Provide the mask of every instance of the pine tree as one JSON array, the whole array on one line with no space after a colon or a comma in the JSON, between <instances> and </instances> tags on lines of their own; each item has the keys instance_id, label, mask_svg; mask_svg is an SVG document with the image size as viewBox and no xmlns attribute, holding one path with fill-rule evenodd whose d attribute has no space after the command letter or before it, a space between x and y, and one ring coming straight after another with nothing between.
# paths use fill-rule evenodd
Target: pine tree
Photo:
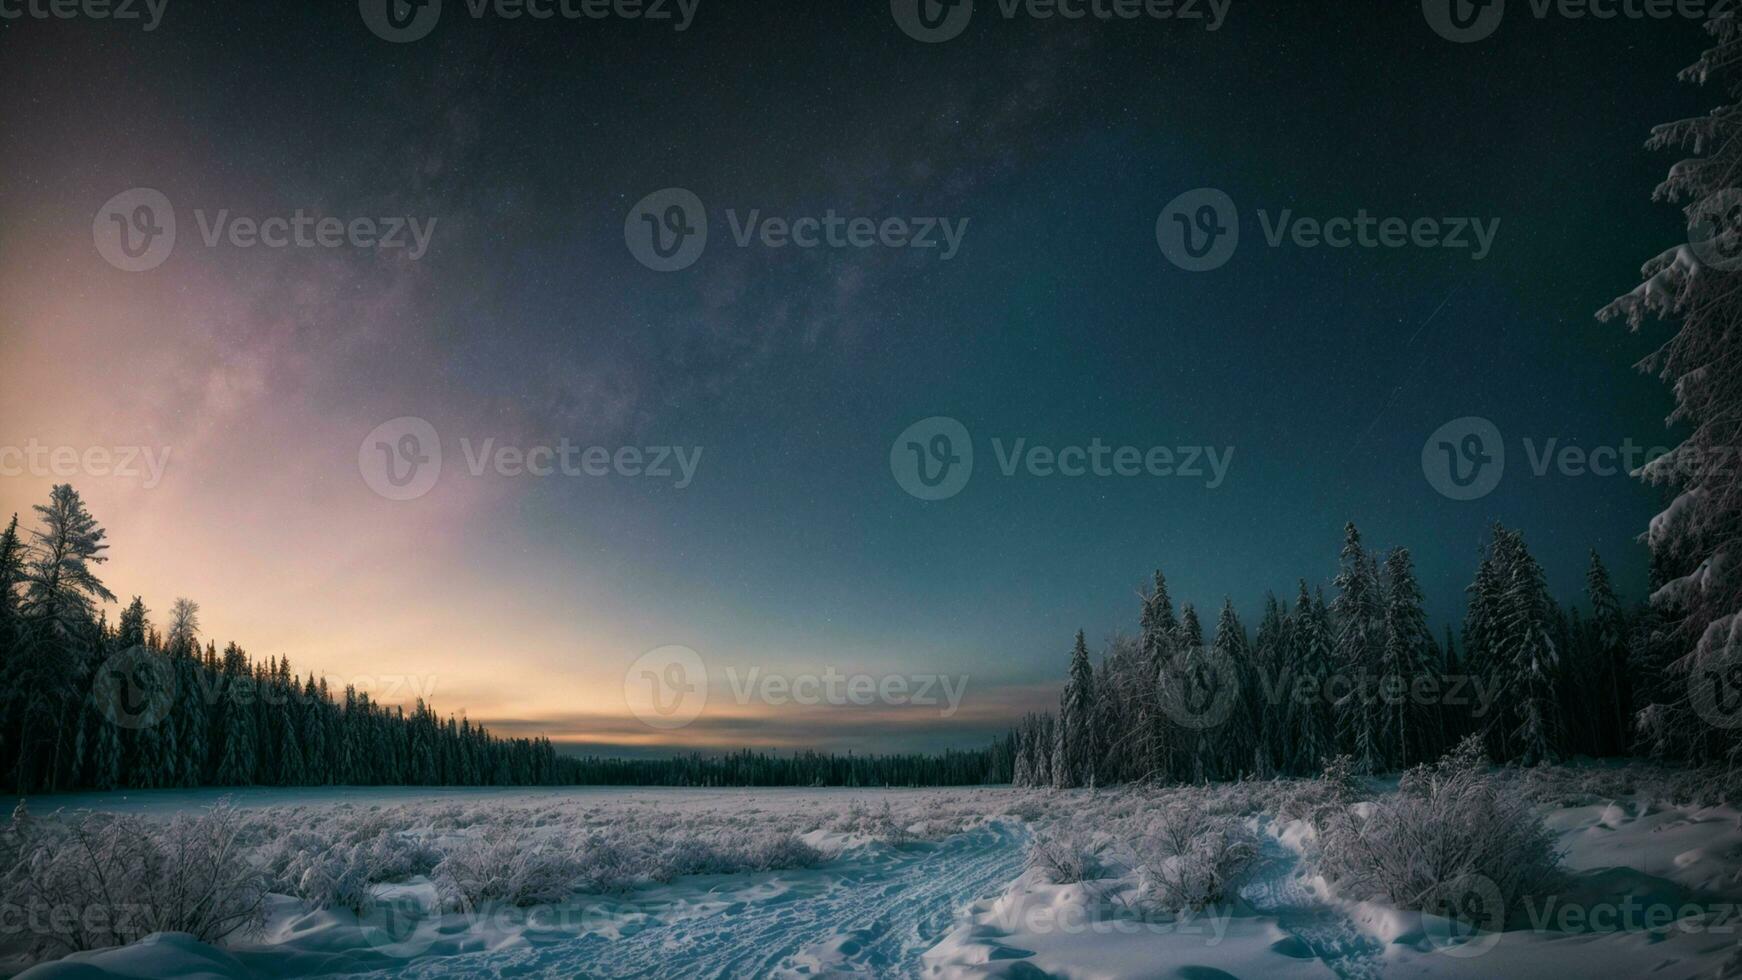
<instances>
[{"instance_id":1,"label":"pine tree","mask_svg":"<svg viewBox=\"0 0 1742 980\"><path fill-rule=\"evenodd\" d=\"M1432 642L1422 605L1424 597L1416 580L1409 550L1400 548L1393 551L1385 564L1384 644L1380 664L1380 700L1382 711L1377 732L1382 754L1389 768L1405 768L1439 756L1437 719L1431 717L1431 708L1418 702L1416 694L1422 682L1437 680L1433 669Z\"/></svg>"},{"instance_id":2,"label":"pine tree","mask_svg":"<svg viewBox=\"0 0 1742 980\"><path fill-rule=\"evenodd\" d=\"M1286 693L1293 708L1290 713L1290 751L1285 766L1294 776L1320 773L1326 761L1338 755L1336 722L1329 686L1333 672L1334 642L1329 612L1320 593L1315 598L1309 595L1305 579L1299 582L1290 647L1293 670Z\"/></svg>"},{"instance_id":3,"label":"pine tree","mask_svg":"<svg viewBox=\"0 0 1742 980\"><path fill-rule=\"evenodd\" d=\"M1083 631L1078 630L1070 661L1069 678L1061 699L1058 733L1058 766L1054 773L1054 785L1060 787L1076 787L1092 783L1097 755L1096 736L1093 726L1095 695L1092 670Z\"/></svg>"},{"instance_id":4,"label":"pine tree","mask_svg":"<svg viewBox=\"0 0 1742 980\"><path fill-rule=\"evenodd\" d=\"M1474 730L1482 734L1489 759L1507 759L1511 757L1508 726L1501 714L1501 704L1497 699L1505 680L1499 660L1498 645L1502 622L1502 584L1492 549L1485 549L1474 580L1466 590L1468 597L1463 631L1464 661L1470 674L1495 696L1486 706L1486 713L1472 714L1471 723Z\"/></svg>"},{"instance_id":5,"label":"pine tree","mask_svg":"<svg viewBox=\"0 0 1742 980\"><path fill-rule=\"evenodd\" d=\"M1286 770L1292 755L1290 743L1296 712L1303 710L1289 694L1292 683L1298 681L1291 659L1294 627L1284 606L1273 593L1267 593L1264 612L1252 647L1250 675L1245 680L1248 697L1248 724L1255 735L1254 772L1261 777L1269 777Z\"/></svg>"},{"instance_id":6,"label":"pine tree","mask_svg":"<svg viewBox=\"0 0 1742 980\"><path fill-rule=\"evenodd\" d=\"M1266 755L1261 758L1262 746L1254 735L1261 730L1260 685L1245 630L1236 613L1230 598L1225 597L1224 605L1220 611L1212 647L1212 662L1231 668L1221 680L1234 682L1236 689L1224 696L1232 699L1226 720L1214 727L1223 748L1208 768L1215 778L1232 778L1244 771L1258 772L1271 766Z\"/></svg>"},{"instance_id":7,"label":"pine tree","mask_svg":"<svg viewBox=\"0 0 1742 980\"><path fill-rule=\"evenodd\" d=\"M1598 751L1612 755L1624 754L1631 741L1632 697L1628 666L1627 638L1629 627L1605 566L1595 549L1590 552L1586 594L1591 606L1590 639L1595 663L1603 738Z\"/></svg>"},{"instance_id":8,"label":"pine tree","mask_svg":"<svg viewBox=\"0 0 1742 980\"><path fill-rule=\"evenodd\" d=\"M1529 553L1520 533L1495 526L1495 567L1501 586L1499 626L1492 651L1510 728L1507 739L1514 756L1529 765L1558 758L1559 716L1555 695L1559 657L1551 632L1555 612L1541 567Z\"/></svg>"},{"instance_id":9,"label":"pine tree","mask_svg":"<svg viewBox=\"0 0 1742 980\"><path fill-rule=\"evenodd\" d=\"M219 725L220 755L213 781L218 785L252 785L255 780L257 754L256 750L255 691L253 673L242 650L233 642L224 651Z\"/></svg>"},{"instance_id":10,"label":"pine tree","mask_svg":"<svg viewBox=\"0 0 1742 980\"><path fill-rule=\"evenodd\" d=\"M23 573L24 587L20 610L26 636L10 660L4 686L16 698L17 750L14 779L21 794L43 781L53 790L71 755L69 732L75 730L82 683L90 674L95 602L116 599L95 575L92 566L106 561L106 533L97 523L71 485L55 485L48 504L34 506L43 526L34 531ZM45 742L49 749L41 760L35 755Z\"/></svg>"},{"instance_id":11,"label":"pine tree","mask_svg":"<svg viewBox=\"0 0 1742 980\"><path fill-rule=\"evenodd\" d=\"M1383 621L1382 606L1374 559L1363 549L1358 528L1351 522L1345 526L1345 541L1341 555L1341 569L1334 583L1339 592L1330 609L1338 628L1335 649L1336 670L1349 679L1348 690L1336 703L1342 747L1354 757L1360 772L1374 772L1381 768L1377 708L1372 690L1383 642Z\"/></svg>"},{"instance_id":12,"label":"pine tree","mask_svg":"<svg viewBox=\"0 0 1742 980\"><path fill-rule=\"evenodd\" d=\"M15 668L23 643L23 622L18 611L18 590L24 578L24 545L18 534L18 519L15 513L4 532L0 534L0 759L4 757L9 742L15 741L14 726L16 696L19 692L13 685L16 678Z\"/></svg>"},{"instance_id":13,"label":"pine tree","mask_svg":"<svg viewBox=\"0 0 1742 980\"><path fill-rule=\"evenodd\" d=\"M1179 750L1170 741L1164 713L1159 708L1164 674L1169 670L1176 648L1180 628L1163 573L1159 569L1154 572L1153 587L1144 599L1140 620L1139 645L1140 665L1134 685L1135 717L1141 718L1132 737L1138 741L1137 778L1166 777L1172 769Z\"/></svg>"},{"instance_id":14,"label":"pine tree","mask_svg":"<svg viewBox=\"0 0 1742 980\"><path fill-rule=\"evenodd\" d=\"M1735 327L1742 313L1741 276L1735 257L1742 247L1742 230L1731 217L1738 201L1735 176L1742 167L1742 141L1737 138L1738 103L1742 103L1742 77L1735 68L1742 55L1742 20L1727 8L1705 23L1716 43L1680 74L1683 80L1718 87L1724 106L1708 114L1656 127L1647 145L1653 149L1689 148L1693 156L1674 165L1655 193L1656 199L1681 202L1698 244L1679 244L1644 264L1643 283L1599 312L1600 320L1624 319L1636 333L1648 319L1681 322L1671 339L1637 365L1671 385L1677 403L1667 422L1692 426L1687 438L1669 453L1647 464L1639 474L1648 482L1670 488L1674 499L1650 524L1646 537L1652 554L1653 605L1664 618L1664 642L1680 654L1671 666L1680 684L1648 713L1653 726L1642 732L1657 752L1677 744L1695 760L1742 754L1742 728L1723 725L1690 739L1682 733L1703 721L1687 711L1688 693L1731 680L1742 658L1742 472L1733 460L1742 432L1742 333Z\"/></svg>"}]
</instances>

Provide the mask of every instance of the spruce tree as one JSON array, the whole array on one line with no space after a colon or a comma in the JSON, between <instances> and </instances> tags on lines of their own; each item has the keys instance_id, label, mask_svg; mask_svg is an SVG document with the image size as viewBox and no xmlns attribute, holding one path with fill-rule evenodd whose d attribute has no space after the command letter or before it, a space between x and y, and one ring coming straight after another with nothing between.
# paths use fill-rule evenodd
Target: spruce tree
<instances>
[{"instance_id":1,"label":"spruce tree","mask_svg":"<svg viewBox=\"0 0 1742 980\"><path fill-rule=\"evenodd\" d=\"M1677 403L1667 422L1688 427L1687 437L1670 452L1641 468L1643 480L1667 488L1672 501L1650 524L1645 537L1652 553L1653 605L1663 618L1661 640L1676 655L1671 665L1676 682L1646 716L1653 723L1642 732L1655 752L1677 748L1696 761L1742 755L1742 730L1727 713L1712 717L1711 710L1734 698L1734 679L1742 665L1742 469L1734 461L1742 430L1742 332L1735 326L1742 317L1742 230L1733 217L1741 195L1735 177L1742 169L1742 139L1738 139L1738 104L1742 102L1742 21L1728 8L1705 22L1715 44L1681 74L1682 80L1716 87L1722 106L1707 114L1655 127L1647 144L1652 149L1687 149L1692 156L1672 166L1654 197L1683 204L1692 242L1674 246L1643 265L1643 283L1599 312L1602 320L1624 319L1636 333L1651 319L1679 323L1669 340L1637 365L1670 385Z\"/></svg>"},{"instance_id":2,"label":"spruce tree","mask_svg":"<svg viewBox=\"0 0 1742 980\"><path fill-rule=\"evenodd\" d=\"M83 684L89 675L95 630L93 613L97 601L114 601L115 597L96 576L93 566L107 561L105 534L70 484L53 487L48 504L34 506L42 526L34 531L23 573L24 585L20 611L26 635L12 657L4 683L19 705L14 717L18 728L14 780L21 795L39 784L53 790L71 758Z\"/></svg>"},{"instance_id":3,"label":"spruce tree","mask_svg":"<svg viewBox=\"0 0 1742 980\"><path fill-rule=\"evenodd\" d=\"M1331 607L1337 630L1335 650L1336 671L1345 676L1347 691L1336 701L1341 747L1353 756L1360 772L1373 772L1383 767L1379 747L1377 705L1371 685L1376 683L1376 666L1383 646L1383 613L1375 562L1362 546L1358 528L1351 522L1346 525L1340 572L1334 583L1339 592Z\"/></svg>"},{"instance_id":4,"label":"spruce tree","mask_svg":"<svg viewBox=\"0 0 1742 980\"><path fill-rule=\"evenodd\" d=\"M1404 768L1439 757L1438 726L1431 705L1421 704L1416 696L1423 682L1437 681L1433 668L1432 641L1422 606L1423 596L1415 575L1409 550L1400 548L1393 551L1385 564L1384 646L1380 662L1379 704L1382 708L1377 732L1383 758L1390 769Z\"/></svg>"}]
</instances>

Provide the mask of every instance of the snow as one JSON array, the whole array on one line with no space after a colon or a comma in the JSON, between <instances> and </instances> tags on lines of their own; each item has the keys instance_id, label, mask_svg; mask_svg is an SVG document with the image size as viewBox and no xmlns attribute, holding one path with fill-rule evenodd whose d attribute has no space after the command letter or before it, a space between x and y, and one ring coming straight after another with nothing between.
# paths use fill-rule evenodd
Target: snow
<instances>
[{"instance_id":1,"label":"snow","mask_svg":"<svg viewBox=\"0 0 1742 980\"><path fill-rule=\"evenodd\" d=\"M1730 905L1742 898L1742 810L1683 802L1674 782L1592 770L1514 770L1512 791L1535 800L1563 858L1564 880L1553 895L1510 911L1504 928L1476 933L1445 919L1338 892L1318 872L1316 826L1287 801L1297 783L1246 783L1208 789L1067 791L979 790L319 790L241 794L236 802L287 830L385 823L445 854L482 833L500 841L517 832L553 844L607 831L714 848L749 832L791 835L823 856L813 865L639 879L620 890L577 892L556 904L454 908L432 871L369 886L374 905L361 915L281 893L272 895L259 933L218 947L163 933L122 948L79 953L27 970L26 978L279 977L864 976L1138 978L1309 977L1716 976L1736 954L1742 917ZM1059 820L1089 828L1118 828L1180 804L1244 816L1260 847L1235 896L1194 911L1162 912L1145 896L1141 871L1110 858L1075 882L1059 882L1023 862L1031 838ZM108 805L157 817L211 801L212 793L174 792L108 798Z\"/></svg>"}]
</instances>

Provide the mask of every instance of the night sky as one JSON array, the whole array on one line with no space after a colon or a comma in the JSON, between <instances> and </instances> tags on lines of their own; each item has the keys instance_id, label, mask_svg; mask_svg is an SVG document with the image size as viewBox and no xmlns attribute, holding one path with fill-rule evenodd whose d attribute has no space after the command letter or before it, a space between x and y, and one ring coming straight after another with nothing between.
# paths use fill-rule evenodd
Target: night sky
<instances>
[{"instance_id":1,"label":"night sky","mask_svg":"<svg viewBox=\"0 0 1742 980\"><path fill-rule=\"evenodd\" d=\"M1137 590L1156 567L1209 617L1228 595L1253 627L1264 593L1332 577L1345 521L1356 520L1371 547L1412 549L1437 629L1457 620L1487 524L1520 526L1562 601L1580 601L1587 549L1598 548L1631 600L1647 588L1641 533L1660 495L1621 476L1533 475L1523 443L1666 445L1667 391L1631 366L1664 338L1593 320L1649 257L1687 236L1679 211L1649 198L1673 157L1643 149L1650 125L1706 111L1712 99L1674 77L1703 47L1697 22L1535 19L1521 3L1491 39L1456 45L1430 31L1418 3L1234 4L1224 24L1007 19L987 0L958 39L923 45L900 30L886 2L703 1L687 31L649 22L475 19L455 0L426 39L394 45L370 33L354 3L170 3L160 23L0 20L0 443L171 447L165 479L74 478L114 542L107 584L162 611L180 594L202 601L207 634L308 670L432 675L437 708L599 751L749 744L867 750L974 745L1055 696L1075 629L1097 642L1136 625ZM651 732L624 711L622 676L636 656L682 643L716 666L970 674L961 712L715 706L683 731ZM299 208L321 215L436 218L428 250L205 247L193 212L288 216ZM704 448L694 479L468 476L459 441ZM1500 219L1493 250L1266 247L1258 213ZM1001 476L992 439L1029 444L1234 447L1227 479ZM967 218L960 250L737 247L728 215L820 216ZM358 447L374 427L402 415L427 419L442 436L446 470L418 500L383 500L359 476ZM1157 243L1157 216L1177 194L1218 187L1240 206L1242 245L1225 267L1195 274L1170 265ZM958 495L930 502L905 493L891 473L891 443L916 420L956 418L974 438L975 475ZM93 214L135 186L161 190L178 213L175 252L146 273L116 270L93 247ZM656 273L625 247L625 219L647 194L674 186L706 202L710 244L689 269ZM1488 418L1505 438L1507 473L1493 494L1448 500L1423 476L1422 444L1447 421ZM0 476L0 508L26 511L59 478Z\"/></svg>"}]
</instances>

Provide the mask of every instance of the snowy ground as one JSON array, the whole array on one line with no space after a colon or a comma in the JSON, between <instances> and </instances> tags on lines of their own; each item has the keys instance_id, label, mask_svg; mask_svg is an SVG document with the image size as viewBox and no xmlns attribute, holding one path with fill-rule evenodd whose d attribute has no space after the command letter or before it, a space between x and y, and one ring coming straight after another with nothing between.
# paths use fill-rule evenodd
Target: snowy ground
<instances>
[{"instance_id":1,"label":"snowy ground","mask_svg":"<svg viewBox=\"0 0 1742 980\"><path fill-rule=\"evenodd\" d=\"M1031 978L1338 976L1741 976L1742 812L1681 801L1661 784L1604 773L1517 777L1517 791L1536 799L1564 854L1565 881L1556 895L1508 912L1505 926L1485 931L1337 893L1315 872L1313 826L1279 815L1278 792L1260 783L1188 797L1191 804L1232 814L1256 835L1258 854L1232 898L1193 914L1158 913L1142 904L1137 876L1114 863L1074 883L1054 883L1042 869L1025 869L1027 843L1060 823L1116 828L1184 792L661 790L471 791L363 790L241 794L237 802L268 827L258 859L283 864L288 852L378 834L432 850L409 874L367 886L373 901L362 915L304 896L274 893L258 935L217 948L181 935L158 935L125 948L74 954L23 974L40 978L317 976L342 975L437 977L644 976L748 977L837 975ZM506 853L581 838L588 846L567 854L564 873L597 884L553 902L452 907L452 883L427 865L441 852L461 855L495 840ZM213 800L213 794L177 793L60 801L159 817ZM629 865L607 875L608 857Z\"/></svg>"}]
</instances>

